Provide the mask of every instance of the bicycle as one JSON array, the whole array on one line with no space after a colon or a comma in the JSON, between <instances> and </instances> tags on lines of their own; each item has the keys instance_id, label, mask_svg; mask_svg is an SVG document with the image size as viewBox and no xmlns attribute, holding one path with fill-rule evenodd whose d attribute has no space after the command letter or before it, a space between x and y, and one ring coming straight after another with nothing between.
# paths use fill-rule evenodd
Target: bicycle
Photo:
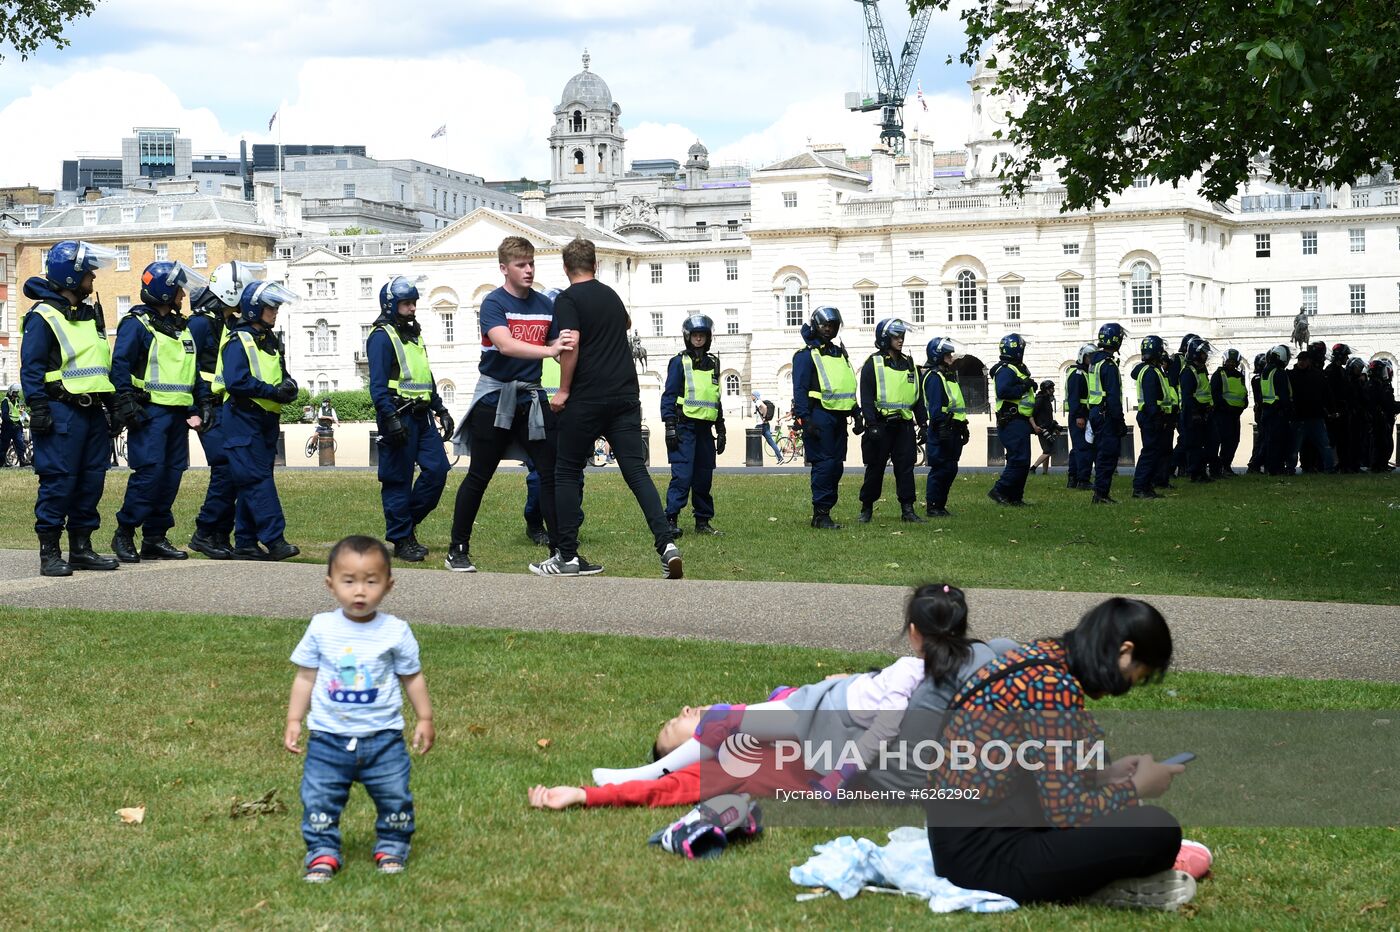
<instances>
[{"instance_id":1,"label":"bicycle","mask_svg":"<svg viewBox=\"0 0 1400 932\"><path fill-rule=\"evenodd\" d=\"M805 457L803 434L795 428L789 419L779 419L778 428L782 435L778 440L779 457L777 461L778 465L795 462L799 457Z\"/></svg>"},{"instance_id":2,"label":"bicycle","mask_svg":"<svg viewBox=\"0 0 1400 932\"><path fill-rule=\"evenodd\" d=\"M128 461L127 456L127 436L124 429L123 432L111 440L111 467L118 467L127 465Z\"/></svg>"},{"instance_id":3,"label":"bicycle","mask_svg":"<svg viewBox=\"0 0 1400 932\"><path fill-rule=\"evenodd\" d=\"M305 456L309 458L316 454L319 449L319 432L313 432L310 436L305 446ZM330 439L330 449L333 454L338 448L338 441L332 436Z\"/></svg>"},{"instance_id":4,"label":"bicycle","mask_svg":"<svg viewBox=\"0 0 1400 932\"><path fill-rule=\"evenodd\" d=\"M590 464L596 467L602 467L614 462L614 457L609 443L604 439L600 437L595 440L594 449L589 461Z\"/></svg>"},{"instance_id":5,"label":"bicycle","mask_svg":"<svg viewBox=\"0 0 1400 932\"><path fill-rule=\"evenodd\" d=\"M33 462L33 452L32 435L26 431L21 441L23 453L24 464L32 468ZM17 467L21 464L15 446L9 446L5 453L4 465L8 467Z\"/></svg>"}]
</instances>

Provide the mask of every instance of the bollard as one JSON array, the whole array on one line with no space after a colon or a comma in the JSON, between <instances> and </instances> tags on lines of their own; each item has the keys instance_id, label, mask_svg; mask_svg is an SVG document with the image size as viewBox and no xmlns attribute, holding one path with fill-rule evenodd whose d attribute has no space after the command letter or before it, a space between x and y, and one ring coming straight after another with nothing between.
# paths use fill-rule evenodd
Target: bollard
<instances>
[{"instance_id":1,"label":"bollard","mask_svg":"<svg viewBox=\"0 0 1400 932\"><path fill-rule=\"evenodd\" d=\"M377 468L379 459L379 445L378 441L381 434L376 430L369 431L368 466Z\"/></svg>"},{"instance_id":2,"label":"bollard","mask_svg":"<svg viewBox=\"0 0 1400 932\"><path fill-rule=\"evenodd\" d=\"M286 467L287 463L285 445L285 430L280 430L278 436L276 447L274 465L276 467Z\"/></svg>"},{"instance_id":3,"label":"bollard","mask_svg":"<svg viewBox=\"0 0 1400 932\"><path fill-rule=\"evenodd\" d=\"M332 432L317 432L318 466L323 467L335 467L335 446Z\"/></svg>"},{"instance_id":4,"label":"bollard","mask_svg":"<svg viewBox=\"0 0 1400 932\"><path fill-rule=\"evenodd\" d=\"M746 442L745 453L745 467L761 467L763 463L763 452L764 444L762 430L755 428L746 428L745 435Z\"/></svg>"}]
</instances>

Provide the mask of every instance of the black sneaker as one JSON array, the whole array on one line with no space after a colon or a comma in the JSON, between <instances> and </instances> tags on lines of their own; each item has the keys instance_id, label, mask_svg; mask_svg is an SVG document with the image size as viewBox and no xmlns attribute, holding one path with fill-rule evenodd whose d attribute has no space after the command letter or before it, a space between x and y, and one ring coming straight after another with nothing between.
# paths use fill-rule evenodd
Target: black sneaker
<instances>
[{"instance_id":1,"label":"black sneaker","mask_svg":"<svg viewBox=\"0 0 1400 932\"><path fill-rule=\"evenodd\" d=\"M467 545L452 545L445 560L446 568L455 572L474 573L478 570L471 559Z\"/></svg>"},{"instance_id":2,"label":"black sneaker","mask_svg":"<svg viewBox=\"0 0 1400 932\"><path fill-rule=\"evenodd\" d=\"M926 515L929 517L950 517L952 513L948 511L945 507L939 506L926 508Z\"/></svg>"},{"instance_id":3,"label":"black sneaker","mask_svg":"<svg viewBox=\"0 0 1400 932\"><path fill-rule=\"evenodd\" d=\"M409 537L394 542L393 558L408 562L423 562L427 554L427 549L418 544L413 538Z\"/></svg>"},{"instance_id":4,"label":"black sneaker","mask_svg":"<svg viewBox=\"0 0 1400 932\"><path fill-rule=\"evenodd\" d=\"M716 536L722 536L722 532L714 527L707 521L701 521L697 520L695 527L695 533L699 535Z\"/></svg>"},{"instance_id":5,"label":"black sneaker","mask_svg":"<svg viewBox=\"0 0 1400 932\"><path fill-rule=\"evenodd\" d=\"M671 534L673 540L680 539L683 535L683 530L678 526L677 517L667 516L668 528Z\"/></svg>"},{"instance_id":6,"label":"black sneaker","mask_svg":"<svg viewBox=\"0 0 1400 932\"><path fill-rule=\"evenodd\" d=\"M579 561L577 557L564 561L557 551L542 561L529 564L529 569L534 575L545 577L575 577L579 575Z\"/></svg>"},{"instance_id":7,"label":"black sneaker","mask_svg":"<svg viewBox=\"0 0 1400 932\"><path fill-rule=\"evenodd\" d=\"M549 539L547 531L542 525L538 526L527 525L525 533L528 539L533 543L539 546L549 546Z\"/></svg>"},{"instance_id":8,"label":"black sneaker","mask_svg":"<svg viewBox=\"0 0 1400 932\"><path fill-rule=\"evenodd\" d=\"M681 550L673 543L668 543L660 556L663 572L663 579L679 579L683 577L683 568Z\"/></svg>"}]
</instances>

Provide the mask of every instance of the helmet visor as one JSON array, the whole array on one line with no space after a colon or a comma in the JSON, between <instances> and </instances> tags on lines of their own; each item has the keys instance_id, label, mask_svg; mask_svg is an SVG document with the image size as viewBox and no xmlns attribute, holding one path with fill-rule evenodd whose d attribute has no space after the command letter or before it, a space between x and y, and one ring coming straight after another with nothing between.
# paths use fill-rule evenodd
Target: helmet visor
<instances>
[{"instance_id":1,"label":"helmet visor","mask_svg":"<svg viewBox=\"0 0 1400 932\"><path fill-rule=\"evenodd\" d=\"M276 282L264 282L253 295L253 301L263 306L277 307L286 304L294 303L300 300L298 295Z\"/></svg>"},{"instance_id":2,"label":"helmet visor","mask_svg":"<svg viewBox=\"0 0 1400 932\"><path fill-rule=\"evenodd\" d=\"M166 277L167 284L183 289L187 292L192 292L198 289L207 287L209 282L203 275L179 262L175 262Z\"/></svg>"},{"instance_id":3,"label":"helmet visor","mask_svg":"<svg viewBox=\"0 0 1400 932\"><path fill-rule=\"evenodd\" d=\"M93 271L113 265L118 257L117 250L113 247L81 241L78 244L74 259L74 268L80 271Z\"/></svg>"}]
</instances>

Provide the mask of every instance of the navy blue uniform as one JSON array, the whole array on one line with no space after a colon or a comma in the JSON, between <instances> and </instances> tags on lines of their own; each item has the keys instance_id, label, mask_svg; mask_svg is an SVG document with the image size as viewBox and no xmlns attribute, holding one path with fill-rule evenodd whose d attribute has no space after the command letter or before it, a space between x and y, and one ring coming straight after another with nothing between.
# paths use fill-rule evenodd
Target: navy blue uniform
<instances>
[{"instance_id":1,"label":"navy blue uniform","mask_svg":"<svg viewBox=\"0 0 1400 932\"><path fill-rule=\"evenodd\" d=\"M847 419L850 412L829 410L821 404L820 399L809 397L809 391L821 392L816 370L809 351L818 346L822 355L837 358L847 356L845 348L832 343L823 345L811 330L810 325L804 324L801 331L807 346L795 353L792 368L794 417L802 420L804 427L804 447L811 464L810 484L814 512L829 513L838 502L839 484L848 450Z\"/></svg>"},{"instance_id":2,"label":"navy blue uniform","mask_svg":"<svg viewBox=\"0 0 1400 932\"><path fill-rule=\"evenodd\" d=\"M1178 385L1183 411L1182 421L1183 431L1183 442L1187 450L1186 469L1192 480L1208 480L1211 457L1212 439L1214 435L1214 406L1200 403L1195 397L1198 384L1208 381L1207 371L1188 364L1182 369Z\"/></svg>"},{"instance_id":3,"label":"navy blue uniform","mask_svg":"<svg viewBox=\"0 0 1400 932\"><path fill-rule=\"evenodd\" d=\"M378 469L387 540L399 541L414 535L415 529L438 505L450 470L441 433L430 412L447 412L435 387L427 404L415 406L391 392L388 382L401 377L399 364L390 337L377 326L367 340L366 351L369 363L369 388L382 437L385 419L397 414L407 434L405 443L396 447L380 442ZM418 342L422 336L401 331L398 335L406 343ZM419 470L416 482L414 476L415 465Z\"/></svg>"},{"instance_id":4,"label":"navy blue uniform","mask_svg":"<svg viewBox=\"0 0 1400 932\"><path fill-rule=\"evenodd\" d=\"M1147 363L1141 362L1133 368L1130 376L1142 386L1136 418L1139 430L1140 450L1133 478L1133 493L1146 494L1152 492L1163 461L1169 460L1171 454L1170 441L1172 434L1170 426L1174 418L1173 414L1162 412L1164 374L1160 369L1155 375L1144 371L1150 367Z\"/></svg>"},{"instance_id":5,"label":"navy blue uniform","mask_svg":"<svg viewBox=\"0 0 1400 932\"><path fill-rule=\"evenodd\" d=\"M876 408L876 379L873 355L863 365L858 375L858 396L866 430L862 438L862 458L866 468L860 494L861 506L870 506L881 497L886 463L893 466L897 498L901 506L912 507L917 499L914 478L914 466L916 458L916 425L925 426L927 419L921 397L916 397L913 407L913 420L897 416L886 418ZM909 379L918 380L918 371L911 358L901 353L891 359L887 367L897 373L909 372Z\"/></svg>"},{"instance_id":6,"label":"navy blue uniform","mask_svg":"<svg viewBox=\"0 0 1400 932\"><path fill-rule=\"evenodd\" d=\"M1023 499L1031 458L1031 429L1029 417L1017 412L1015 406L1028 390L1034 392L1034 385L1028 386L1025 379L1002 360L992 367L998 413L996 418L998 437L1005 451L1006 463L992 491L1010 501L1018 502ZM1004 405L1008 413L1000 411ZM1026 371L1017 364L1018 370Z\"/></svg>"},{"instance_id":7,"label":"navy blue uniform","mask_svg":"<svg viewBox=\"0 0 1400 932\"><path fill-rule=\"evenodd\" d=\"M1215 433L1212 439L1213 446L1211 466L1213 474L1222 475L1232 471L1233 462L1239 443L1243 409L1228 405L1224 395L1226 370L1221 366L1211 377L1211 389L1214 406ZM1244 377L1242 370L1235 375L1243 381Z\"/></svg>"},{"instance_id":8,"label":"navy blue uniform","mask_svg":"<svg viewBox=\"0 0 1400 932\"><path fill-rule=\"evenodd\" d=\"M1099 497L1108 497L1121 449L1121 439L1126 427L1122 405L1122 392L1120 372L1116 360L1111 352L1099 349L1089 362L1091 367L1104 363L1099 372L1100 388L1104 396L1100 404L1090 407L1090 423L1095 437L1094 490Z\"/></svg>"},{"instance_id":9,"label":"navy blue uniform","mask_svg":"<svg viewBox=\"0 0 1400 932\"><path fill-rule=\"evenodd\" d=\"M61 366L60 348L49 325L33 310L25 315L22 326L20 382L23 393L32 410L46 403L53 418L54 430L47 434L34 433L34 467L40 481L35 508L37 534L61 532L66 527L73 534L90 534L101 525L98 509L110 460L109 424L102 404L111 398L98 399L85 406L66 401L48 391L45 374ZM49 306L73 320L95 319L98 330L105 335L105 323L92 306L72 307L44 278L29 278L24 287L26 297Z\"/></svg>"},{"instance_id":10,"label":"navy blue uniform","mask_svg":"<svg viewBox=\"0 0 1400 932\"><path fill-rule=\"evenodd\" d=\"M225 448L237 497L234 532L235 546L252 549L259 542L270 544L282 538L285 531L285 519L275 485L274 472L277 443L280 433L280 414L253 404L254 397L275 400L277 386L255 378L250 370L248 358L238 332L251 333L259 345L269 352L281 353L281 346L273 333L250 323L232 327L233 335L222 351L223 375L229 398L222 407ZM288 377L283 356L284 378Z\"/></svg>"},{"instance_id":11,"label":"navy blue uniform","mask_svg":"<svg viewBox=\"0 0 1400 932\"><path fill-rule=\"evenodd\" d=\"M953 419L942 411L947 401L936 367L923 372L921 397L927 416L927 439L926 444L929 472L926 482L926 503L929 510L946 509L948 495L958 469L961 453L968 439L967 422ZM952 380L956 381L956 373L950 371L947 375Z\"/></svg>"},{"instance_id":12,"label":"navy blue uniform","mask_svg":"<svg viewBox=\"0 0 1400 932\"><path fill-rule=\"evenodd\" d=\"M1275 404L1260 404L1259 409L1260 435L1264 448L1263 468L1270 475L1284 475L1286 462L1292 449L1292 432L1290 422L1292 415L1292 405L1288 371L1271 358L1264 376L1273 373L1272 383L1276 396Z\"/></svg>"},{"instance_id":13,"label":"navy blue uniform","mask_svg":"<svg viewBox=\"0 0 1400 932\"><path fill-rule=\"evenodd\" d=\"M227 540L233 529L236 503L236 493L225 449L224 430L225 415L217 399L210 399L216 401L209 424L204 424L199 437L209 469L209 481L204 502L196 518L196 531L221 541ZM213 372L217 361L218 345L224 331L224 323L212 314L196 313L188 320L188 330L194 341L201 372Z\"/></svg>"},{"instance_id":14,"label":"navy blue uniform","mask_svg":"<svg viewBox=\"0 0 1400 932\"><path fill-rule=\"evenodd\" d=\"M677 402L683 400L685 389L682 353L671 358L660 403L662 421L675 421L678 444L676 451L668 451L668 461L671 467L671 480L666 494L665 511L669 522L675 523L679 513L690 501L697 524L708 523L715 515L715 506L712 494L712 482L716 461L716 441L711 422L689 418L680 411ZM719 365L717 357L707 353L692 363L696 372L717 373ZM723 424L722 408L715 425Z\"/></svg>"},{"instance_id":15,"label":"navy blue uniform","mask_svg":"<svg viewBox=\"0 0 1400 932\"><path fill-rule=\"evenodd\" d=\"M1068 476L1067 483L1071 488L1082 483L1087 485L1091 478L1094 448L1086 439L1088 411L1085 401L1087 393L1087 382L1084 371L1076 366L1068 375L1066 383L1066 406L1071 445L1068 463ZM1086 422L1084 428L1077 424L1081 418Z\"/></svg>"},{"instance_id":16,"label":"navy blue uniform","mask_svg":"<svg viewBox=\"0 0 1400 932\"><path fill-rule=\"evenodd\" d=\"M1184 404L1176 413L1175 423L1171 426L1176 432L1177 438L1168 461L1159 472L1159 487L1169 479L1172 474L1182 475L1186 474L1188 459L1188 448L1185 438L1185 409ZM1186 366L1184 352L1178 352L1169 357L1166 366L1166 375L1170 385L1179 386L1182 369Z\"/></svg>"},{"instance_id":17,"label":"navy blue uniform","mask_svg":"<svg viewBox=\"0 0 1400 932\"><path fill-rule=\"evenodd\" d=\"M141 528L144 540L164 539L174 524L172 508L189 461L188 417L196 413L196 407L163 405L146 400L139 405L146 418L144 424L127 424L127 460L133 472L128 481L123 504L116 517L119 527L129 529ZM195 342L187 331L182 317L173 312L158 321L159 311L139 304L119 323L112 360L111 379L118 395L139 393L131 378L144 378L154 337L141 318L146 317L152 325L181 339L190 355L196 355ZM207 391L197 374L193 392L197 403Z\"/></svg>"},{"instance_id":18,"label":"navy blue uniform","mask_svg":"<svg viewBox=\"0 0 1400 932\"><path fill-rule=\"evenodd\" d=\"M18 400L6 398L0 401L0 466L4 466L4 460L12 446L16 453L17 465L22 467L27 465L24 443L24 433L20 420L20 409Z\"/></svg>"}]
</instances>

